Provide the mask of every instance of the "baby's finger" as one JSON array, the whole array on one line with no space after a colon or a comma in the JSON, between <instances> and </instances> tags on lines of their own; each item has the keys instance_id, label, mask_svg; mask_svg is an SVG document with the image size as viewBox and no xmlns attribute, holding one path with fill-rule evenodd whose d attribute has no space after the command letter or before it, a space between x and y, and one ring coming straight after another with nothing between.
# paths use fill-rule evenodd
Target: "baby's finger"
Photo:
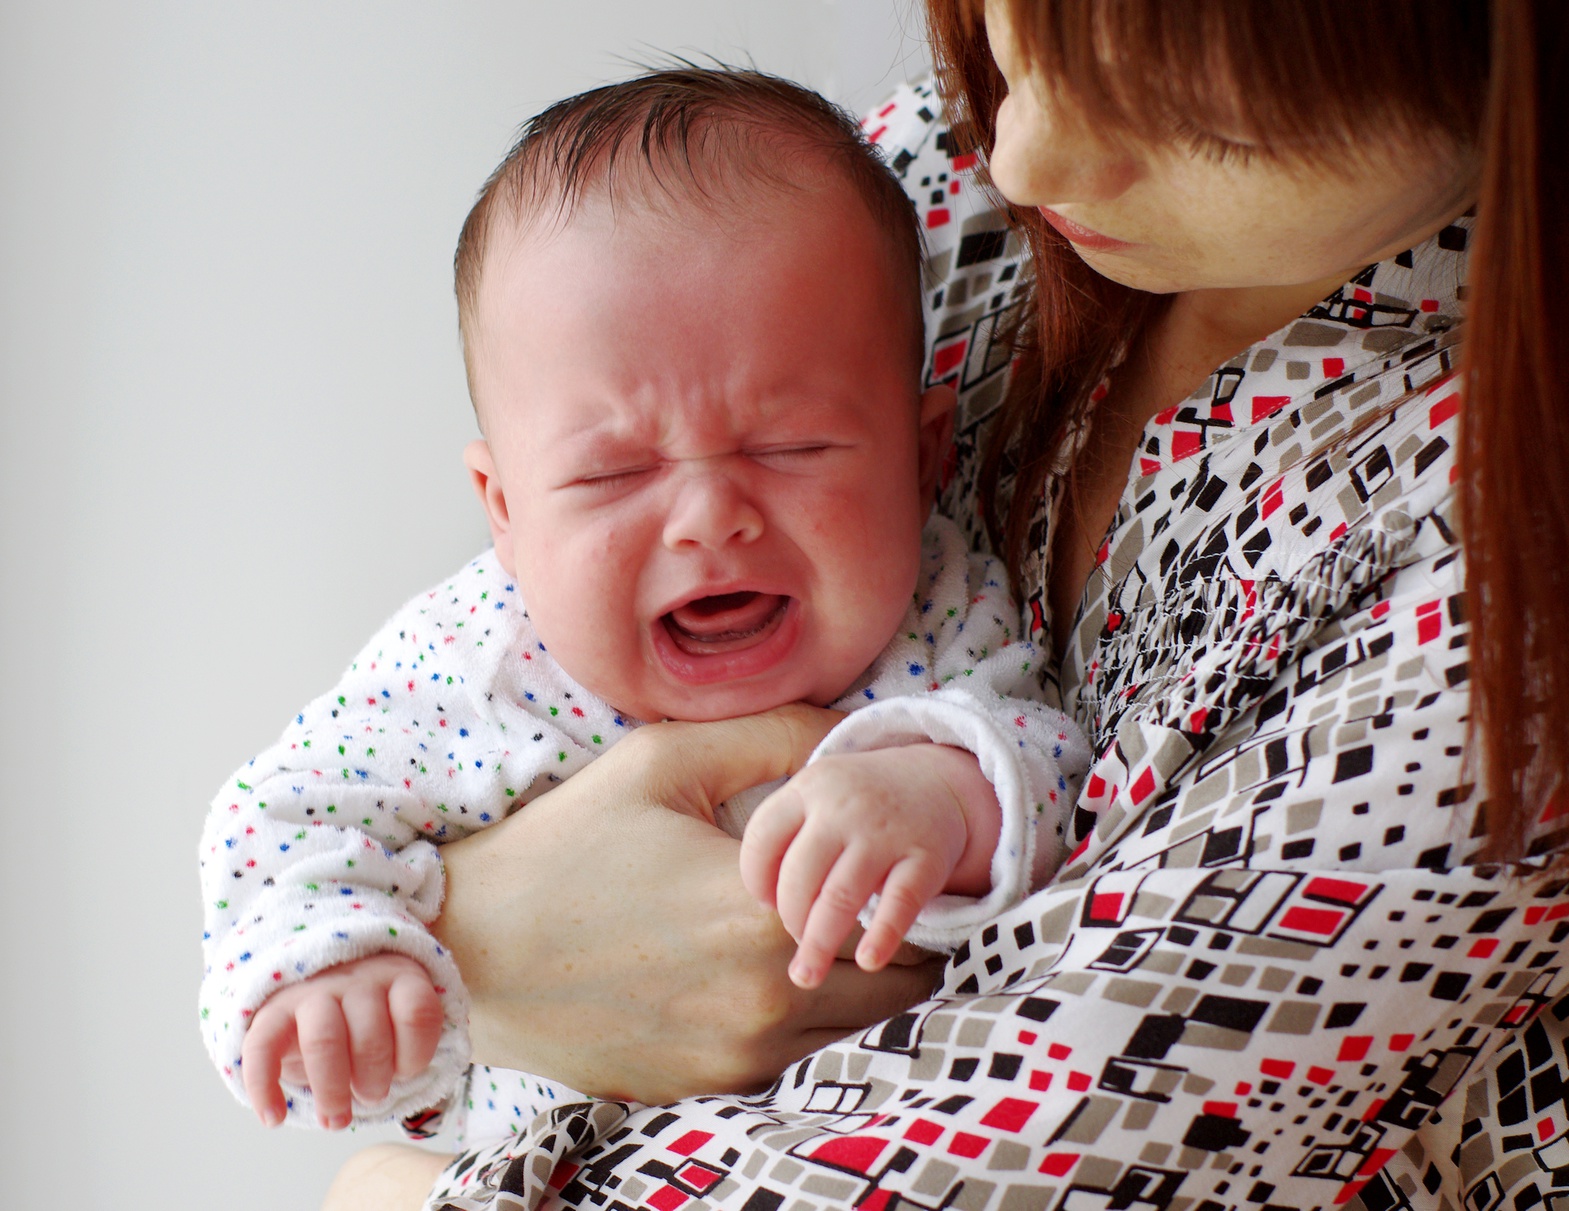
<instances>
[{"instance_id":1,"label":"baby's finger","mask_svg":"<svg viewBox=\"0 0 1569 1211\"><path fill-rule=\"evenodd\" d=\"M323 1128L334 1130L346 1127L351 1119L351 1068L349 1033L338 999L329 995L318 995L301 1003L295 1014L300 1049L308 1081L316 1106L318 1121Z\"/></svg>"},{"instance_id":2,"label":"baby's finger","mask_svg":"<svg viewBox=\"0 0 1569 1211\"><path fill-rule=\"evenodd\" d=\"M385 1098L393 1080L395 1060L395 1034L386 989L378 984L353 985L344 992L341 1003L343 1019L348 1031L348 1051L351 1063L351 1089L362 1104L373 1105Z\"/></svg>"},{"instance_id":3,"label":"baby's finger","mask_svg":"<svg viewBox=\"0 0 1569 1211\"><path fill-rule=\"evenodd\" d=\"M270 1012L265 1004L253 1019L242 1045L241 1067L243 1084L250 1103L264 1125L271 1127L279 1125L287 1114L287 1103L279 1084L285 1054L296 1049L295 1020L292 1013L278 1011Z\"/></svg>"},{"instance_id":4,"label":"baby's finger","mask_svg":"<svg viewBox=\"0 0 1569 1211\"><path fill-rule=\"evenodd\" d=\"M924 906L941 891L946 875L940 864L927 857L911 855L904 858L894 865L883 884L876 909L856 951L856 963L866 971L879 971L893 956Z\"/></svg>"},{"instance_id":5,"label":"baby's finger","mask_svg":"<svg viewBox=\"0 0 1569 1211\"><path fill-rule=\"evenodd\" d=\"M807 827L796 835L786 851L779 868L775 892L775 908L787 931L799 942L803 939L809 915L825 880L845 850L842 839L819 828Z\"/></svg>"},{"instance_id":6,"label":"baby's finger","mask_svg":"<svg viewBox=\"0 0 1569 1211\"><path fill-rule=\"evenodd\" d=\"M839 945L857 922L858 915L886 872L886 860L863 849L851 848L844 851L823 881L812 905L789 972L792 981L802 988L815 988L825 978Z\"/></svg>"},{"instance_id":7,"label":"baby's finger","mask_svg":"<svg viewBox=\"0 0 1569 1211\"><path fill-rule=\"evenodd\" d=\"M396 1056L396 1075L400 1078L410 1078L424 1071L433 1060L445 1022L445 1016L440 997L426 972L422 969L400 974L389 989L387 1000L395 1036Z\"/></svg>"},{"instance_id":8,"label":"baby's finger","mask_svg":"<svg viewBox=\"0 0 1569 1211\"><path fill-rule=\"evenodd\" d=\"M771 907L776 905L776 892L781 864L792 841L798 834L805 819L805 805L799 793L788 784L767 797L749 819L742 840L740 856L740 872L746 889L760 902Z\"/></svg>"}]
</instances>

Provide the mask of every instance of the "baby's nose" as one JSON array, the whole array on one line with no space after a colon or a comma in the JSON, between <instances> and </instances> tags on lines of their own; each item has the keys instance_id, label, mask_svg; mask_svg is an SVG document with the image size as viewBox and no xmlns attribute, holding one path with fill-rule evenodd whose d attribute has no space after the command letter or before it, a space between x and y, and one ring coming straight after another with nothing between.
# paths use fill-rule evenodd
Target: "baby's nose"
<instances>
[{"instance_id":1,"label":"baby's nose","mask_svg":"<svg viewBox=\"0 0 1569 1211\"><path fill-rule=\"evenodd\" d=\"M763 534L764 522L762 513L743 490L723 473L705 473L691 476L681 486L666 520L663 535L665 545L672 550L700 548L717 549L733 543L752 543Z\"/></svg>"}]
</instances>

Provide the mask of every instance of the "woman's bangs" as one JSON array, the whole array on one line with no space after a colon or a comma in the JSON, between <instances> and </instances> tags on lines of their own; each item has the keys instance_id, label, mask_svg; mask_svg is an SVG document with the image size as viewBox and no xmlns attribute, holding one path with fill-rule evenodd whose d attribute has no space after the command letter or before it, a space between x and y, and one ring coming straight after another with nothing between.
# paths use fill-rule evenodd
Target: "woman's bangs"
<instances>
[{"instance_id":1,"label":"woman's bangs","mask_svg":"<svg viewBox=\"0 0 1569 1211\"><path fill-rule=\"evenodd\" d=\"M1145 141L1220 139L1269 154L1331 162L1354 145L1366 146L1370 130L1387 132L1392 138L1444 136L1469 143L1480 125L1487 75L1487 10L1482 0L1381 0L1377 5L1310 3L1293 0L1003 0L1019 47L1057 91L1105 129ZM982 0L965 0L970 20L983 16Z\"/></svg>"}]
</instances>

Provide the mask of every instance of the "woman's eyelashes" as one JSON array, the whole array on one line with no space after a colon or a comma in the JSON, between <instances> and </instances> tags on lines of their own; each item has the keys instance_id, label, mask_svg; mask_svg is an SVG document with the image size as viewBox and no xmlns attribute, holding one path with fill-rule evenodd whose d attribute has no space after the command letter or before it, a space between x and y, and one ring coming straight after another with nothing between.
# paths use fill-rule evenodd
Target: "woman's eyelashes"
<instances>
[{"instance_id":1,"label":"woman's eyelashes","mask_svg":"<svg viewBox=\"0 0 1569 1211\"><path fill-rule=\"evenodd\" d=\"M1227 137L1200 126L1187 119L1179 118L1173 121L1171 133L1174 141L1196 156L1221 164L1232 163L1245 166L1256 156L1263 154L1264 149L1258 145Z\"/></svg>"}]
</instances>

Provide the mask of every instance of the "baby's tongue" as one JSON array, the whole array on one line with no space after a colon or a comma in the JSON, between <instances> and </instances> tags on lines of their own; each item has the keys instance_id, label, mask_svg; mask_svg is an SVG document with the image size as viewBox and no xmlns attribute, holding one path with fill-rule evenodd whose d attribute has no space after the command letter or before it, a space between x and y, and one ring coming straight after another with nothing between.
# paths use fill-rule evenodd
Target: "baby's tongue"
<instances>
[{"instance_id":1,"label":"baby's tongue","mask_svg":"<svg viewBox=\"0 0 1569 1211\"><path fill-rule=\"evenodd\" d=\"M671 611L667 616L672 636L682 648L691 652L710 652L745 646L760 635L781 612L788 598L748 591L700 598Z\"/></svg>"}]
</instances>

